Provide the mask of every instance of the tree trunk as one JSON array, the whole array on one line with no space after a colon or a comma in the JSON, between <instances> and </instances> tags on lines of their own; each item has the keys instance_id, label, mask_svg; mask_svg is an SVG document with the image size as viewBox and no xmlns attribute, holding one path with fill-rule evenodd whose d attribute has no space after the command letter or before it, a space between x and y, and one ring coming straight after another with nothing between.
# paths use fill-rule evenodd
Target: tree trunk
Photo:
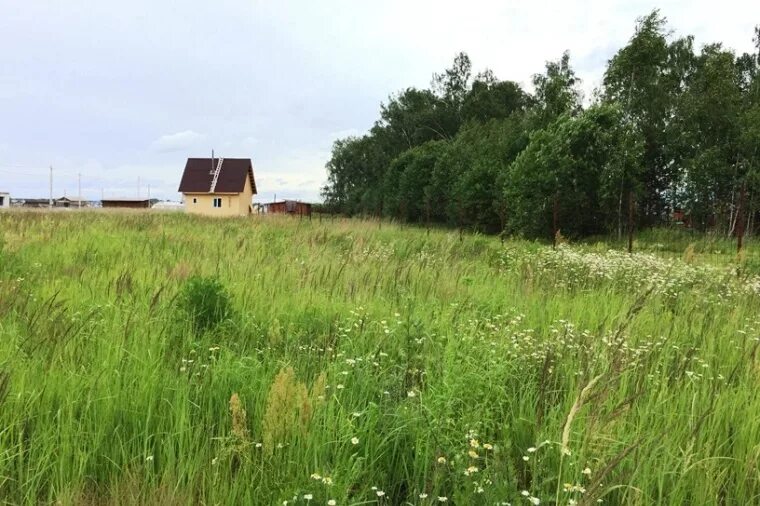
<instances>
[{"instance_id":1,"label":"tree trunk","mask_svg":"<svg viewBox=\"0 0 760 506\"><path fill-rule=\"evenodd\" d=\"M737 217L736 216L737 254L741 253L745 230L745 222L744 211L746 195L746 183L741 186L738 202L738 208L736 213Z\"/></svg>"},{"instance_id":2,"label":"tree trunk","mask_svg":"<svg viewBox=\"0 0 760 506\"><path fill-rule=\"evenodd\" d=\"M633 192L629 190L628 195L628 252L630 255L633 251L634 222L634 212L635 204L633 194Z\"/></svg>"},{"instance_id":3,"label":"tree trunk","mask_svg":"<svg viewBox=\"0 0 760 506\"><path fill-rule=\"evenodd\" d=\"M558 234L559 204L559 192L556 192L554 196L553 203L553 216L552 235L552 239L553 249L556 249L557 245Z\"/></svg>"}]
</instances>

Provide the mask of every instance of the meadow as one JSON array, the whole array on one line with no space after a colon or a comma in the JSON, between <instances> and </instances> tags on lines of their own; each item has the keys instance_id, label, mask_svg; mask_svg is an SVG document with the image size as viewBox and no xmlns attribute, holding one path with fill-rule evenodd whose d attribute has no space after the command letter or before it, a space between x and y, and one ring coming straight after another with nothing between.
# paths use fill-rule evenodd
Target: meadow
<instances>
[{"instance_id":1,"label":"meadow","mask_svg":"<svg viewBox=\"0 0 760 506\"><path fill-rule=\"evenodd\" d=\"M81 505L198 504L326 505L479 504L488 505L697 504L744 505L760 503L760 245L752 240L738 257L732 240L659 230L640 234L632 256L607 239L552 248L547 244L349 219L302 220L270 217L220 220L173 214L74 212L0 212L0 503Z\"/></svg>"}]
</instances>

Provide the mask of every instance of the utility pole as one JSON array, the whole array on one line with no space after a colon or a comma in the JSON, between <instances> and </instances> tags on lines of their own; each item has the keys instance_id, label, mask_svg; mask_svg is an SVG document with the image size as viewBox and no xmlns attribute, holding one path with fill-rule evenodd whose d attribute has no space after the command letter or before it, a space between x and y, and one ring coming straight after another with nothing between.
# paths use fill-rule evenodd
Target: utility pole
<instances>
[{"instance_id":1,"label":"utility pole","mask_svg":"<svg viewBox=\"0 0 760 506\"><path fill-rule=\"evenodd\" d=\"M137 192L137 196L138 200L140 198L140 194L141 184L140 176L138 176Z\"/></svg>"},{"instance_id":2,"label":"utility pole","mask_svg":"<svg viewBox=\"0 0 760 506\"><path fill-rule=\"evenodd\" d=\"M151 197L150 187L150 184L148 184L147 187L147 197L149 201Z\"/></svg>"},{"instance_id":3,"label":"utility pole","mask_svg":"<svg viewBox=\"0 0 760 506\"><path fill-rule=\"evenodd\" d=\"M81 200L82 196L81 189L81 173L78 173L78 208L81 209Z\"/></svg>"},{"instance_id":4,"label":"utility pole","mask_svg":"<svg viewBox=\"0 0 760 506\"><path fill-rule=\"evenodd\" d=\"M53 168L51 164L50 168L49 177L49 206L52 210L53 204Z\"/></svg>"}]
</instances>

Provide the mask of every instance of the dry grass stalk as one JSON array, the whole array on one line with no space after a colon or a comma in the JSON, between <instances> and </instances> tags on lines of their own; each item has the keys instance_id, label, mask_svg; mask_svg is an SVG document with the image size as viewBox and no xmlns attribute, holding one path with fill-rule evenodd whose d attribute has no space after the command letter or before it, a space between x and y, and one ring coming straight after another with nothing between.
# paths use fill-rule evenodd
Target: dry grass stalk
<instances>
[{"instance_id":1,"label":"dry grass stalk","mask_svg":"<svg viewBox=\"0 0 760 506\"><path fill-rule=\"evenodd\" d=\"M237 393L233 393L229 402L229 408L232 420L232 434L238 444L244 444L248 442L247 414Z\"/></svg>"},{"instance_id":2,"label":"dry grass stalk","mask_svg":"<svg viewBox=\"0 0 760 506\"><path fill-rule=\"evenodd\" d=\"M281 369L275 378L268 394L266 408L262 421L263 443L265 451L270 455L278 444L284 443L293 437L298 429L302 435L306 433L314 413L314 408L323 401L326 387L326 375L322 372L315 382L310 393L305 384L297 381L293 367L286 367Z\"/></svg>"},{"instance_id":3,"label":"dry grass stalk","mask_svg":"<svg viewBox=\"0 0 760 506\"><path fill-rule=\"evenodd\" d=\"M573 420L591 391L596 384L605 374L600 374L593 378L582 390L570 410L566 419L562 435L561 443L563 452L569 451L569 441L571 425Z\"/></svg>"}]
</instances>

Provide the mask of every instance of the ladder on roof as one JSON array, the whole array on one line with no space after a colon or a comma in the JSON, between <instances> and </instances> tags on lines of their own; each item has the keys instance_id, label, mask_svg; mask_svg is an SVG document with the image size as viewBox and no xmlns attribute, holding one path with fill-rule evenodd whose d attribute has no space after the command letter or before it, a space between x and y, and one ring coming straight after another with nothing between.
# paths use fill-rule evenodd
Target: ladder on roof
<instances>
[{"instance_id":1,"label":"ladder on roof","mask_svg":"<svg viewBox=\"0 0 760 506\"><path fill-rule=\"evenodd\" d=\"M216 168L213 174L213 177L210 189L210 193L214 193L215 192L215 188L218 180L224 158L220 157Z\"/></svg>"}]
</instances>

